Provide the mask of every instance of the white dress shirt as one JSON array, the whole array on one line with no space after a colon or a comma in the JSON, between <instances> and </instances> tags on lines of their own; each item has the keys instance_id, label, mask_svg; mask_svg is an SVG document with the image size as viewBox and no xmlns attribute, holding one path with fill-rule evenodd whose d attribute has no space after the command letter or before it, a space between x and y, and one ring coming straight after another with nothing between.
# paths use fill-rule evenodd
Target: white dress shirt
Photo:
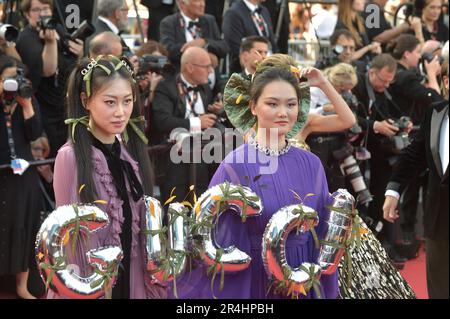
<instances>
[{"instance_id":1,"label":"white dress shirt","mask_svg":"<svg viewBox=\"0 0 450 319\"><path fill-rule=\"evenodd\" d=\"M193 21L194 22L199 22L199 20L193 20L188 17L180 10L181 16L183 17L185 25L185 32L186 42L190 42L194 40L194 39L191 33L188 28L189 24L189 22Z\"/></svg>"},{"instance_id":2,"label":"white dress shirt","mask_svg":"<svg viewBox=\"0 0 450 319\"><path fill-rule=\"evenodd\" d=\"M186 109L185 118L188 118L190 121L190 132L191 134L200 133L201 131L201 122L199 117L195 115L194 112L197 114L197 115L204 114L205 112L204 104L202 100L202 98L200 92L197 92L198 98L194 106L194 111L191 108L188 101L188 97L185 97L186 103ZM183 76L181 73L181 80L185 83L187 87L194 87L194 85L190 84ZM193 99L194 91L187 92L188 93L191 100Z\"/></svg>"}]
</instances>

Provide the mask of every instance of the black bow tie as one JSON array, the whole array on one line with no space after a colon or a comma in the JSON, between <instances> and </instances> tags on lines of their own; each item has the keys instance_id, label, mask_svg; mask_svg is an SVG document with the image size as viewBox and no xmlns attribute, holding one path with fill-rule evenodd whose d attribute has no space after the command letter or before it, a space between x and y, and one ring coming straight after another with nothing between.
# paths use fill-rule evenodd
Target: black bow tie
<instances>
[{"instance_id":1,"label":"black bow tie","mask_svg":"<svg viewBox=\"0 0 450 319\"><path fill-rule=\"evenodd\" d=\"M187 92L199 92L200 88L199 86L194 87L190 86L192 87L188 87L186 88Z\"/></svg>"},{"instance_id":2,"label":"black bow tie","mask_svg":"<svg viewBox=\"0 0 450 319\"><path fill-rule=\"evenodd\" d=\"M195 27L199 28L201 27L200 22L196 21L190 21L188 25L188 29L192 29L195 25Z\"/></svg>"},{"instance_id":3,"label":"black bow tie","mask_svg":"<svg viewBox=\"0 0 450 319\"><path fill-rule=\"evenodd\" d=\"M255 7L257 8L252 12L255 13L261 14L262 10L262 7L258 6L259 7Z\"/></svg>"}]
</instances>

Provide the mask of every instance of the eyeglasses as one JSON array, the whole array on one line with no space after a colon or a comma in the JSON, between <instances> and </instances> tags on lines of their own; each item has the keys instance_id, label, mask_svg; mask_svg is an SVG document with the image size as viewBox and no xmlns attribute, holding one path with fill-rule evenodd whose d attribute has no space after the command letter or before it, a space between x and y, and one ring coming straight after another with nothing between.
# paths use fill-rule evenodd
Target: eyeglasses
<instances>
[{"instance_id":1,"label":"eyeglasses","mask_svg":"<svg viewBox=\"0 0 450 319\"><path fill-rule=\"evenodd\" d=\"M386 80L380 77L379 73L377 72L379 71L374 71L373 73L375 74L378 80L384 84L393 84L395 82L395 78L391 80Z\"/></svg>"},{"instance_id":2,"label":"eyeglasses","mask_svg":"<svg viewBox=\"0 0 450 319\"><path fill-rule=\"evenodd\" d=\"M41 8L36 7L29 10L33 13L38 13L40 14L42 12L51 13L51 8L49 7L47 7Z\"/></svg>"},{"instance_id":3,"label":"eyeglasses","mask_svg":"<svg viewBox=\"0 0 450 319\"><path fill-rule=\"evenodd\" d=\"M191 63L192 65L206 69L212 69L214 68L212 64L204 65L197 64L193 63Z\"/></svg>"}]
</instances>

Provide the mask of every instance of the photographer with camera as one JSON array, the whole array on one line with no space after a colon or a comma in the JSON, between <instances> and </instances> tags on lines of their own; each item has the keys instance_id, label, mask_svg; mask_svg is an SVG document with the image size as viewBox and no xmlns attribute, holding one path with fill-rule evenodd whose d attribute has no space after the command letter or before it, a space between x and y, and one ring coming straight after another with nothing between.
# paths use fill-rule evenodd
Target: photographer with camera
<instances>
[{"instance_id":1,"label":"photographer with camera","mask_svg":"<svg viewBox=\"0 0 450 319\"><path fill-rule=\"evenodd\" d=\"M0 58L0 132L0 165L10 164L12 169L0 169L0 275L16 274L16 292L19 297L25 299L36 299L27 289L28 271L34 256L34 243L37 230L42 201L40 190L38 184L38 175L35 167L28 167L24 161L33 162L30 142L41 136L42 126L38 109L33 103L31 97L31 90L24 90L21 77L18 73L19 62L3 54Z\"/></svg>"},{"instance_id":2,"label":"photographer with camera","mask_svg":"<svg viewBox=\"0 0 450 319\"><path fill-rule=\"evenodd\" d=\"M325 170L330 191L332 192L340 188L346 188L346 179L351 185L354 193L360 203L366 203L372 199L354 156L354 149L350 142L361 132L361 128L355 122L355 118L353 115L353 126L349 129L343 129L350 127L352 122L350 122L346 125L342 129L332 133L313 132L309 135L306 141L310 147L312 152L316 154L321 160ZM357 76L355 70L351 65L344 63L340 63L324 71L325 76L344 100L347 104L351 111L355 112L359 103L351 92L351 90L357 83ZM317 114L321 114L328 117L340 112L339 108L335 108L321 90L317 88L311 88L311 108L309 117Z\"/></svg>"},{"instance_id":3,"label":"photographer with camera","mask_svg":"<svg viewBox=\"0 0 450 319\"><path fill-rule=\"evenodd\" d=\"M56 19L52 18L53 0L25 0L21 2L22 10L29 23L18 36L17 49L24 63L28 68L35 95L40 107L44 129L49 139L51 150L50 158L56 156L57 150L67 141L67 129L64 123L65 115L65 88L68 75L74 66L78 57L83 56L83 43L80 39L66 40L64 32L58 33L57 29L61 30L62 26L58 24Z\"/></svg>"},{"instance_id":4,"label":"photographer with camera","mask_svg":"<svg viewBox=\"0 0 450 319\"><path fill-rule=\"evenodd\" d=\"M422 121L422 117L429 105L434 102L438 102L443 100L440 90L438 78L441 68L438 56L432 57L430 61L422 60L420 42L412 35L406 34L400 36L396 41L395 46L391 55L397 60L397 72L393 83L390 89L403 113L409 115L412 119L414 124L418 125ZM424 64L427 82L424 84L424 78L418 71L419 62Z\"/></svg>"},{"instance_id":5,"label":"photographer with camera","mask_svg":"<svg viewBox=\"0 0 450 319\"><path fill-rule=\"evenodd\" d=\"M367 66L364 62L357 60L353 58L355 51L356 45L356 41L353 35L349 30L345 29L339 29L334 31L330 38L330 45L332 49L329 56L324 57L316 63L316 68L321 69L322 70L335 65L339 63L345 63L352 64L356 68L357 72L366 72Z\"/></svg>"},{"instance_id":6,"label":"photographer with camera","mask_svg":"<svg viewBox=\"0 0 450 319\"><path fill-rule=\"evenodd\" d=\"M204 48L192 47L184 52L181 59L181 72L176 75L167 75L157 86L152 104L151 143L155 145L165 143L170 139L174 129L184 129L186 134L180 134L176 137L174 142L181 144L184 136L191 137L217 125L218 117L223 108L222 103L215 101L208 83L208 76L214 69L208 53ZM163 162L164 166L158 173L167 175L160 182L162 201L165 202L169 197L171 190L175 187L173 194L178 199L184 199L189 190L190 182L190 163L173 163L168 151ZM206 190L209 182L209 173L208 164L202 162L196 164L196 192L201 193Z\"/></svg>"},{"instance_id":7,"label":"photographer with camera","mask_svg":"<svg viewBox=\"0 0 450 319\"><path fill-rule=\"evenodd\" d=\"M362 143L370 153L370 160L365 163L369 165L370 177L370 183L369 190L373 196L368 213L371 218L376 221L381 221L384 190L388 182L392 169L392 165L400 150L407 142L407 135L412 128L412 122L406 118L400 119L404 115L391 94L387 89L394 80L397 69L397 61L388 54L381 54L373 59L367 72L358 76L358 84L352 91L360 102L357 112L358 123L364 131ZM390 225L384 227L380 235L390 257L399 268L403 267L406 259L398 255L393 246L396 238L395 228Z\"/></svg>"},{"instance_id":8,"label":"photographer with camera","mask_svg":"<svg viewBox=\"0 0 450 319\"><path fill-rule=\"evenodd\" d=\"M404 34L397 38L392 55L397 61L397 71L395 80L391 87L391 91L394 96L403 113L409 115L415 125L419 125L427 109L434 102L438 102L443 100L440 94L438 79L441 67L437 57L431 57L431 61L422 61L421 50L420 44L417 38L409 34ZM403 239L400 245L397 246L397 250L406 258L411 258L415 257L418 250L420 242L415 238L415 224L420 188L426 189L426 172L420 172L414 178L414 182L407 187L402 195L401 207L402 215L405 217L401 226ZM428 81L423 84L424 78L418 71L418 66L420 62L424 64ZM409 138L405 137L406 142L405 146L409 145Z\"/></svg>"}]
</instances>

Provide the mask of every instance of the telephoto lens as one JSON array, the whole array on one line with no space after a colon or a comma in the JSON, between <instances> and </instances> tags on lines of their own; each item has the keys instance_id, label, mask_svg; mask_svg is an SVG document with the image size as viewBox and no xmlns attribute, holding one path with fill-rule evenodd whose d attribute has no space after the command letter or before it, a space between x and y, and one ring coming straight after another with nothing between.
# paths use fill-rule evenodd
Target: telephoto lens
<instances>
[{"instance_id":1,"label":"telephoto lens","mask_svg":"<svg viewBox=\"0 0 450 319\"><path fill-rule=\"evenodd\" d=\"M8 24L4 24L0 23L0 39L2 39L8 42L16 42L19 34L19 30L17 28L12 25Z\"/></svg>"}]
</instances>

